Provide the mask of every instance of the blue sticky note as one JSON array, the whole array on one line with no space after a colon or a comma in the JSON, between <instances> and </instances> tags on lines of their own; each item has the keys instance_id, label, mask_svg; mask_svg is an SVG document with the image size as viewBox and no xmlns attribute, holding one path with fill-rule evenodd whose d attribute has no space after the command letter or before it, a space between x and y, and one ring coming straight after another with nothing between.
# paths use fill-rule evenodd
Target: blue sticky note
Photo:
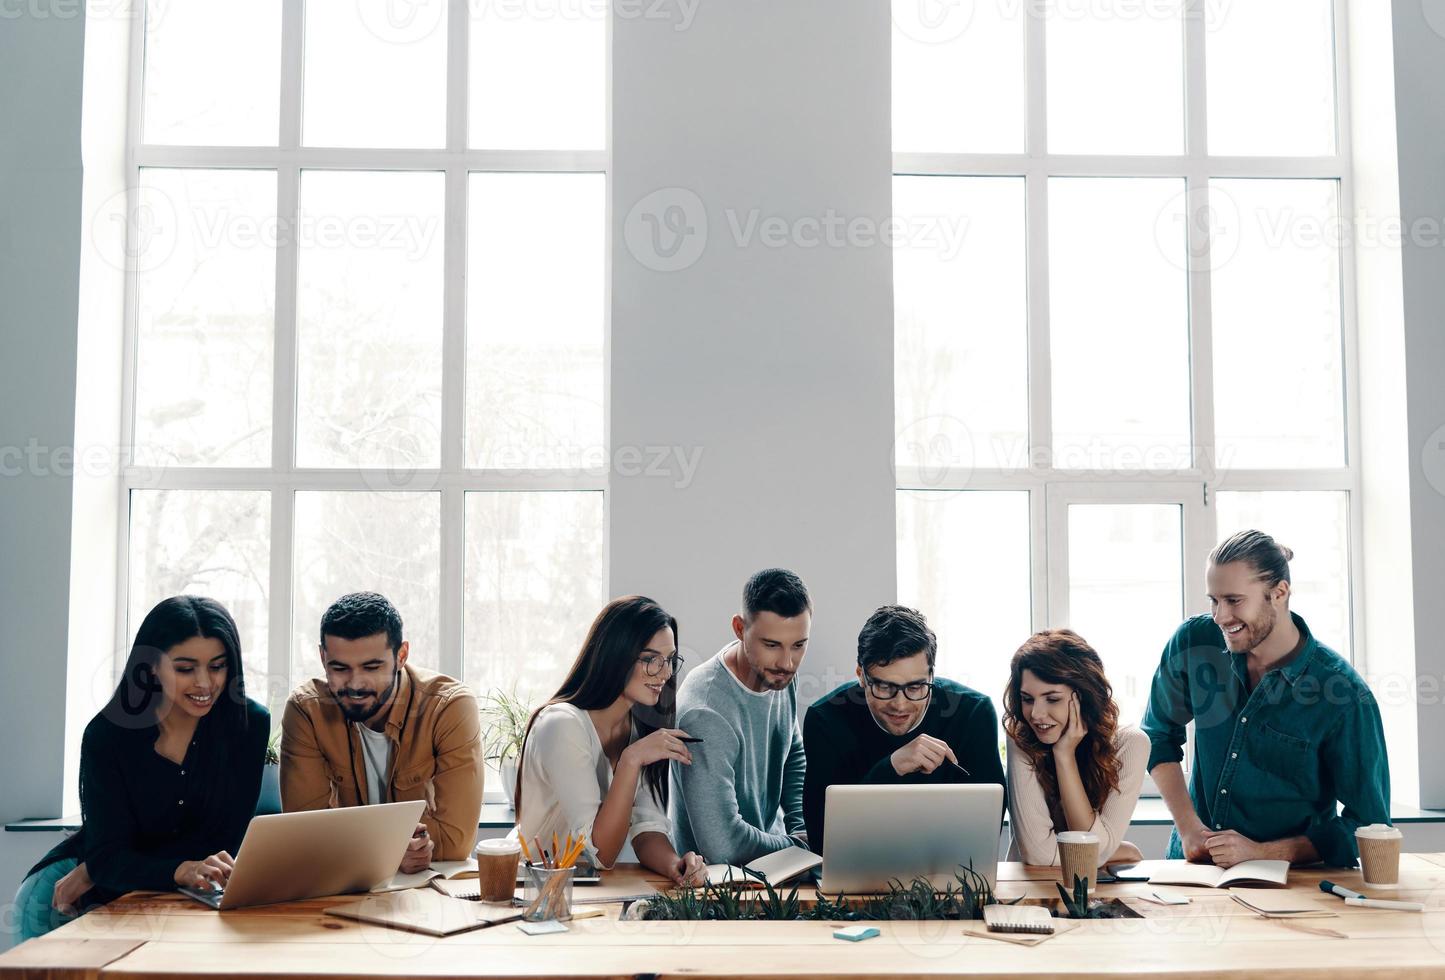
<instances>
[{"instance_id":1,"label":"blue sticky note","mask_svg":"<svg viewBox=\"0 0 1445 980\"><path fill-rule=\"evenodd\" d=\"M835 930L833 934L833 938L854 942L859 942L876 937L881 934L876 926L852 926Z\"/></svg>"},{"instance_id":2,"label":"blue sticky note","mask_svg":"<svg viewBox=\"0 0 1445 980\"><path fill-rule=\"evenodd\" d=\"M532 936L555 934L569 931L566 925L556 920L544 920L537 922L529 922L525 921L517 923L517 929L526 934Z\"/></svg>"}]
</instances>

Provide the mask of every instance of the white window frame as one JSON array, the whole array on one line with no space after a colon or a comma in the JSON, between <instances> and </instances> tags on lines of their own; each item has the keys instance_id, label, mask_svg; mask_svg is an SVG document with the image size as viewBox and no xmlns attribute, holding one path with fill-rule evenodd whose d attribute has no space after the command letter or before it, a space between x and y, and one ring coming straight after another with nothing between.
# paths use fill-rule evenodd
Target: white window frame
<instances>
[{"instance_id":1,"label":"white window frame","mask_svg":"<svg viewBox=\"0 0 1445 980\"><path fill-rule=\"evenodd\" d=\"M400 475L383 469L301 468L295 463L297 236L280 236L276 252L271 465L256 468L166 467L158 471L136 465L133 456L136 396L137 274L129 269L125 278L121 445L127 448L119 486L118 599L115 629L118 674L129 646L129 531L131 491L143 489L270 491L271 526L268 595L268 675L290 678L293 605L294 502L297 491L404 490L440 492L439 671L461 679L464 666L463 605L465 494L474 490L584 490L604 493L603 559L605 576L609 548L606 494L610 466L546 471L468 468L465 459L466 294L469 174L477 172L601 173L610 184L610 146L596 151L505 151L468 148L469 0L447 0L446 142L438 149L309 148L301 143L304 0L282 0L279 137L276 147L175 146L143 143L142 114L145 16L132 17L126 134L126 185L133 199L142 168L257 168L277 172L277 214L284 227L297 216L300 174L304 170L397 170L445 173L441 466ZM603 304L603 458L610 461L610 277L607 273ZM605 69L610 93L612 31L608 19ZM127 228L127 255L136 255L136 227ZM611 195L607 195L605 228L611 226ZM606 133L610 133L611 98L607 99ZM610 236L603 259L610 272Z\"/></svg>"},{"instance_id":2,"label":"white window frame","mask_svg":"<svg viewBox=\"0 0 1445 980\"><path fill-rule=\"evenodd\" d=\"M1344 491L1348 499L1351 628L1347 652L1359 668L1363 643L1363 606L1359 571L1362 561L1358 343L1354 249L1348 240L1340 247L1342 363L1346 422L1344 466L1328 469L1240 469L1216 473L1212 357L1211 276L1206 233L1200 221L1188 221L1189 337L1193 465L1185 469L1133 476L1054 468L1051 461L1052 431L1048 222L1048 180L1060 176L1183 178L1191 213L1206 202L1209 178L1314 178L1338 180L1340 215L1353 215L1347 0L1333 0L1337 152L1319 157L1208 157L1206 124L1206 0L1187 0L1184 37L1186 145L1184 154L1159 156L1061 155L1048 152L1046 126L1045 23L1025 11L1026 149L1020 154L893 153L895 176L993 176L1023 178L1026 183L1027 348L1028 352L1030 466L1024 470L976 469L942 480L901 464L896 471L898 489L977 490L1026 490L1030 492L1032 617L1035 630L1060 623L1064 611L1059 583L1068 571L1054 569L1060 546L1050 534L1049 493L1087 485L1090 499L1100 502L1151 499L1187 501L1185 552L1185 615L1209 612L1202 581L1208 550L1216 540L1215 491L1314 490Z\"/></svg>"}]
</instances>

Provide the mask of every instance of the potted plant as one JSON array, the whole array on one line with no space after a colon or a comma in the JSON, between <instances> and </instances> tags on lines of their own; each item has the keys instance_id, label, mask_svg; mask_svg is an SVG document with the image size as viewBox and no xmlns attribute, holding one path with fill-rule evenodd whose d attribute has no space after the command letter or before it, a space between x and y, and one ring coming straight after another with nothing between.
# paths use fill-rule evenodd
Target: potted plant
<instances>
[{"instance_id":1,"label":"potted plant","mask_svg":"<svg viewBox=\"0 0 1445 980\"><path fill-rule=\"evenodd\" d=\"M493 689L481 697L480 708L483 720L482 738L485 758L489 761L496 761L508 802L512 805L517 775L517 761L520 755L531 710L527 702L512 691Z\"/></svg>"},{"instance_id":2,"label":"potted plant","mask_svg":"<svg viewBox=\"0 0 1445 980\"><path fill-rule=\"evenodd\" d=\"M1000 903L986 879L969 867L959 866L952 881L939 888L927 878L919 876L906 884L896 879L888 883L888 893L877 896L829 896L819 892L814 903L806 906L800 899L798 884L785 893L764 881L762 890L737 891L727 882L674 889L631 905L623 918L643 920L744 920L829 921L982 920L984 906Z\"/></svg>"},{"instance_id":3,"label":"potted plant","mask_svg":"<svg viewBox=\"0 0 1445 980\"><path fill-rule=\"evenodd\" d=\"M279 749L281 734L279 722L273 722L273 727L268 738L264 759L261 788L257 804L256 815L280 813L282 809L280 797L279 768L280 756ZM279 716L273 713L273 720Z\"/></svg>"}]
</instances>

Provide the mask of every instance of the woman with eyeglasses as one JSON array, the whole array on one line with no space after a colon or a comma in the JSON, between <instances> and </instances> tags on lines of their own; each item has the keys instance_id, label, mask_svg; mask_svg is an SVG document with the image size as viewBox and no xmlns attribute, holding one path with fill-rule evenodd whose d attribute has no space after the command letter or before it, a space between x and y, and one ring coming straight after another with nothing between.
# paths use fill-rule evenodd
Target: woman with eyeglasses
<instances>
[{"instance_id":1,"label":"woman with eyeglasses","mask_svg":"<svg viewBox=\"0 0 1445 980\"><path fill-rule=\"evenodd\" d=\"M1098 835L1100 865L1141 860L1139 848L1124 839L1137 803L1150 750L1149 738L1138 727L1118 725L1118 710L1100 656L1082 637L1067 628L1038 632L1021 646L1012 659L1009 684L1004 696L1004 729L1007 736L1008 790L1012 837L1009 858L1033 865L1059 865L1057 834L1064 831L1089 831Z\"/></svg>"},{"instance_id":2,"label":"woman with eyeglasses","mask_svg":"<svg viewBox=\"0 0 1445 980\"><path fill-rule=\"evenodd\" d=\"M849 681L812 705L804 720L804 747L808 762L804 782L804 814L810 848L822 854L824 838L824 805L829 785L912 783L1004 783L994 706L988 696L951 680L934 676L938 641L922 613L910 608L890 604L874 611L858 635L856 681Z\"/></svg>"},{"instance_id":3,"label":"woman with eyeglasses","mask_svg":"<svg viewBox=\"0 0 1445 980\"><path fill-rule=\"evenodd\" d=\"M611 601L594 620L578 656L556 694L530 718L520 758L515 799L518 834L550 851L553 838L585 837L585 863L610 869L629 840L641 864L679 884L701 884L705 877L704 859L692 852L679 856L672 843L667 812L669 766L673 760L688 766L692 760L684 732L674 727L677 677L682 661L677 652L677 621L651 599L631 595Z\"/></svg>"}]
</instances>

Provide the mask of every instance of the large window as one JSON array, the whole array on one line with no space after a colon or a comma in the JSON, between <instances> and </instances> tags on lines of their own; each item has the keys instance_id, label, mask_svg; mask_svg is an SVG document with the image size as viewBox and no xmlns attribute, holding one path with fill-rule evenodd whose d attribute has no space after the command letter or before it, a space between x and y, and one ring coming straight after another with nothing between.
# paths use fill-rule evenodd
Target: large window
<instances>
[{"instance_id":1,"label":"large window","mask_svg":"<svg viewBox=\"0 0 1445 980\"><path fill-rule=\"evenodd\" d=\"M277 708L295 683L318 672L317 625L325 606L345 591L372 589L390 596L403 614L414 663L465 678L476 690L515 688L528 697L551 692L605 595L604 502L608 467L604 424L606 7L586 4L563 14L525 4L471 4L465 1L151 0L133 38L126 390L126 441L135 448L125 472L125 599L116 632L122 654L146 610L163 596L189 591L219 598L239 620L251 694Z\"/></svg>"},{"instance_id":2,"label":"large window","mask_svg":"<svg viewBox=\"0 0 1445 980\"><path fill-rule=\"evenodd\" d=\"M1208 549L1233 530L1259 526L1295 550L1293 605L1323 642L1352 657L1360 631L1357 582L1359 477L1349 245L1338 216L1350 213L1344 0L1217 4L1202 0L1114 3L1098 0L940 5L894 0L894 210L907 232L895 250L899 598L924 610L939 629L940 670L1000 698L1010 655L1033 629L1072 626L1101 651L1127 722L1139 721L1163 644L1183 617L1208 611L1204 573Z\"/></svg>"}]
</instances>

